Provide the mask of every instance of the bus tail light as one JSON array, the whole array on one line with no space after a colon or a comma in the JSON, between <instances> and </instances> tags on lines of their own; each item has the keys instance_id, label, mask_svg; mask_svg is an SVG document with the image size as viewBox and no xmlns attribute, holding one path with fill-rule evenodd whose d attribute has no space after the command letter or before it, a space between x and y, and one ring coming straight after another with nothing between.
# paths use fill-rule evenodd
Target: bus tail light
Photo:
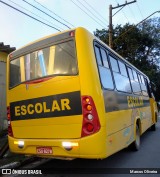
<instances>
[{"instance_id":1,"label":"bus tail light","mask_svg":"<svg viewBox=\"0 0 160 177\"><path fill-rule=\"evenodd\" d=\"M12 54L10 54L9 57L9 59L12 59Z\"/></svg>"},{"instance_id":2,"label":"bus tail light","mask_svg":"<svg viewBox=\"0 0 160 177\"><path fill-rule=\"evenodd\" d=\"M8 105L7 109L7 113L8 125L8 135L12 137L13 137L13 133L11 124L11 120L10 111L10 107Z\"/></svg>"},{"instance_id":3,"label":"bus tail light","mask_svg":"<svg viewBox=\"0 0 160 177\"><path fill-rule=\"evenodd\" d=\"M93 100L91 96L82 96L82 104L83 120L82 129L81 133L81 137L84 137L95 133L99 131L100 129L100 124L99 119L95 105Z\"/></svg>"},{"instance_id":4,"label":"bus tail light","mask_svg":"<svg viewBox=\"0 0 160 177\"><path fill-rule=\"evenodd\" d=\"M75 35L75 31L70 31L69 34L69 36L74 37Z\"/></svg>"}]
</instances>

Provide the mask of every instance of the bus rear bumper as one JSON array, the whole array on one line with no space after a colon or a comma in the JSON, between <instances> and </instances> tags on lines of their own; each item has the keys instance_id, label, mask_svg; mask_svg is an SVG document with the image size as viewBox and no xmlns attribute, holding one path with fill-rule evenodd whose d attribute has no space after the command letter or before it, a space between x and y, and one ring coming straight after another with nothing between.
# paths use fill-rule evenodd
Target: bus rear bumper
<instances>
[{"instance_id":1,"label":"bus rear bumper","mask_svg":"<svg viewBox=\"0 0 160 177\"><path fill-rule=\"evenodd\" d=\"M71 158L81 158L98 159L102 159L106 157L106 141L104 137L102 129L99 132L93 135L82 138L76 139L18 139L8 136L8 139L10 151L16 153L21 154L32 155L50 158L58 157Z\"/></svg>"}]
</instances>

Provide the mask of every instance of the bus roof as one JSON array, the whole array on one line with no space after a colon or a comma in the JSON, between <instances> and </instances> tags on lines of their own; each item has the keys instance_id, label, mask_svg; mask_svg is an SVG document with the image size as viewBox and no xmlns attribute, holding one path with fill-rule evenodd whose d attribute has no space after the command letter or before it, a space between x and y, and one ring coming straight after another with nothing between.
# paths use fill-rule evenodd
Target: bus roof
<instances>
[{"instance_id":1,"label":"bus roof","mask_svg":"<svg viewBox=\"0 0 160 177\"><path fill-rule=\"evenodd\" d=\"M13 59L28 53L34 51L39 48L44 48L51 45L52 44L59 41L66 39L70 37L69 34L70 32L76 30L74 29L70 29L72 30L68 30L61 32L60 32L47 36L44 37L34 41L18 49L11 53L12 57L12 59Z\"/></svg>"},{"instance_id":2,"label":"bus roof","mask_svg":"<svg viewBox=\"0 0 160 177\"><path fill-rule=\"evenodd\" d=\"M63 40L68 38L71 37L69 34L71 31L75 31L79 29L80 30L84 31L89 34L100 43L102 44L110 50L113 54L117 56L127 64L142 74L148 79L148 77L142 72L129 62L112 49L106 44L97 37L95 36L86 29L82 27L78 27L73 29L62 31L64 32L60 32L47 36L44 37L30 43L18 49L11 53L12 55L12 59L13 59L26 54L34 51L39 48L44 48L49 46L54 43L59 41L63 41Z\"/></svg>"},{"instance_id":3,"label":"bus roof","mask_svg":"<svg viewBox=\"0 0 160 177\"><path fill-rule=\"evenodd\" d=\"M148 76L147 76L141 71L128 61L125 59L120 55L112 49L106 44L97 37L95 35L95 39L108 48L113 54L117 56L123 61L130 66L142 74L148 79Z\"/></svg>"}]
</instances>

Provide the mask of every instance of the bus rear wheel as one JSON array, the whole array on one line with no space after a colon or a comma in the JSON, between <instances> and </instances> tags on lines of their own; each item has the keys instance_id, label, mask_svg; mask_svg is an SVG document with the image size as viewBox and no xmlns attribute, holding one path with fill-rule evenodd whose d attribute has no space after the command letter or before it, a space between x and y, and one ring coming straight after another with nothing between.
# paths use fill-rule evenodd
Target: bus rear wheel
<instances>
[{"instance_id":1,"label":"bus rear wheel","mask_svg":"<svg viewBox=\"0 0 160 177\"><path fill-rule=\"evenodd\" d=\"M153 124L150 129L152 130L150 131L156 131L156 124Z\"/></svg>"},{"instance_id":2,"label":"bus rear wheel","mask_svg":"<svg viewBox=\"0 0 160 177\"><path fill-rule=\"evenodd\" d=\"M156 126L157 118L157 116L158 118L157 113L155 113L155 122L150 128L151 131L156 131Z\"/></svg>"},{"instance_id":3,"label":"bus rear wheel","mask_svg":"<svg viewBox=\"0 0 160 177\"><path fill-rule=\"evenodd\" d=\"M135 140L131 145L131 149L135 151L138 151L140 147L140 130L138 125L136 125L136 135Z\"/></svg>"}]
</instances>

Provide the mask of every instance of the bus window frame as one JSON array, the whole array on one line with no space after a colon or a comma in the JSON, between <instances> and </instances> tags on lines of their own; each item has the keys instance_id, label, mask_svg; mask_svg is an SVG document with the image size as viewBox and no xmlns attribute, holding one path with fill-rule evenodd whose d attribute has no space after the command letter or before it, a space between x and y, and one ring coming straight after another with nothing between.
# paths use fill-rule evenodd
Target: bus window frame
<instances>
[{"instance_id":1,"label":"bus window frame","mask_svg":"<svg viewBox=\"0 0 160 177\"><path fill-rule=\"evenodd\" d=\"M140 85L139 80L137 81L135 80L133 72L134 70L136 72L137 76L138 79L138 74L136 70L134 69L136 68L134 68L130 65L125 65L127 66L127 70L130 82L132 91L132 94L136 96L142 96L143 95L142 92ZM132 80L137 83L139 84L140 90L140 94L136 94L133 89L133 87L131 81ZM133 79L131 79L129 73L129 68L131 70Z\"/></svg>"},{"instance_id":2,"label":"bus window frame","mask_svg":"<svg viewBox=\"0 0 160 177\"><path fill-rule=\"evenodd\" d=\"M115 83L113 78L113 74L111 70L111 64L110 66L109 55L108 57L109 53L108 47L107 49L105 46L95 39L93 40L93 44L94 56L96 57L94 57L96 61L97 71L98 71L99 79L101 86L102 90L105 90L114 91L116 87L115 88ZM109 69L110 70L113 84L113 89L109 88L105 88L102 83L100 75L99 66L105 68ZM98 65L98 61L97 61L95 48L96 44L99 48L99 51L101 47L104 51L105 50L107 56L107 60L108 62L109 68L106 67L102 65L103 66ZM102 55L101 58L102 63L103 65ZM100 50L100 54L101 56L101 52Z\"/></svg>"},{"instance_id":3,"label":"bus window frame","mask_svg":"<svg viewBox=\"0 0 160 177\"><path fill-rule=\"evenodd\" d=\"M147 78L144 77L144 80L146 85L147 91L149 98L153 98L153 91L152 91L148 81Z\"/></svg>"},{"instance_id":4,"label":"bus window frame","mask_svg":"<svg viewBox=\"0 0 160 177\"><path fill-rule=\"evenodd\" d=\"M127 70L127 66L128 66L126 62L116 55L114 54L110 51L109 52L108 57L110 56L115 59L117 60L117 64L118 66L119 72L113 71L112 66L111 67L111 69L114 81L116 91L119 92L121 92L127 94L133 94L133 93L132 89L129 75ZM113 72L117 73L124 77L129 79L130 89L131 87L131 92L124 91L120 90L117 89L114 76ZM125 65L128 77L125 76L121 74L120 65L119 67L119 62L118 61L122 62L124 65ZM110 66L111 64L110 57L109 60Z\"/></svg>"},{"instance_id":5,"label":"bus window frame","mask_svg":"<svg viewBox=\"0 0 160 177\"><path fill-rule=\"evenodd\" d=\"M143 74L142 76L142 74L138 72L137 75L138 73L139 84L140 82L141 93L144 97L149 97L149 93L148 93L147 86L145 81L146 77L145 78ZM146 87L146 91L144 91L148 94L147 95L145 95L143 94L144 90L142 90L142 86L141 85L144 85ZM142 78L141 77L143 77L143 81ZM144 84L143 82L144 80Z\"/></svg>"},{"instance_id":6,"label":"bus window frame","mask_svg":"<svg viewBox=\"0 0 160 177\"><path fill-rule=\"evenodd\" d=\"M77 53L76 42L75 38L71 37L73 38L69 38L59 41L54 42L56 43L51 43L50 45L42 46L44 47L39 46L38 48L35 48L35 50L32 50L25 53L21 53L23 54L10 59L9 57L8 61L9 65L8 68L9 74L10 72L10 62L17 59L23 57L23 59L25 55L30 54L38 50L42 50L46 48L50 48L51 51L51 47L56 45L64 43L69 41L73 41L74 42L75 52L76 61L77 69L77 73L75 74L66 75L60 74L54 74L41 77L34 79L24 81L17 84L11 87L10 86L10 73L9 76L8 81L9 79L8 89L10 90L22 84L27 84L27 82L30 82L38 80L42 80L46 78L61 76L75 76L79 75L78 59Z\"/></svg>"},{"instance_id":7,"label":"bus window frame","mask_svg":"<svg viewBox=\"0 0 160 177\"><path fill-rule=\"evenodd\" d=\"M128 75L126 63L121 60L118 60L118 63L121 75L125 77L128 77L129 79L129 73ZM120 63L123 64L126 70L126 72L127 76L122 73L121 70L122 72L120 65Z\"/></svg>"},{"instance_id":8,"label":"bus window frame","mask_svg":"<svg viewBox=\"0 0 160 177\"><path fill-rule=\"evenodd\" d=\"M141 84L139 79L139 75L138 77L139 73L135 68L131 67L130 68L132 69L133 77L134 82L138 83L140 88L140 94L135 94L137 93L133 92L134 95L143 96L144 96L142 92ZM138 81L135 79L134 72L136 73Z\"/></svg>"},{"instance_id":9,"label":"bus window frame","mask_svg":"<svg viewBox=\"0 0 160 177\"><path fill-rule=\"evenodd\" d=\"M107 52L102 46L100 49L101 58L102 58L103 67L110 69L108 57L108 53ZM102 51L104 51L106 56L108 66L109 67L105 66L102 54Z\"/></svg>"},{"instance_id":10,"label":"bus window frame","mask_svg":"<svg viewBox=\"0 0 160 177\"><path fill-rule=\"evenodd\" d=\"M110 52L109 51L109 55L108 55L111 68L112 72L118 73L120 73L120 68L119 67L118 60L117 56ZM114 59L115 59L117 64L118 70L118 72L117 71L113 71L112 65L110 60L110 56Z\"/></svg>"},{"instance_id":11,"label":"bus window frame","mask_svg":"<svg viewBox=\"0 0 160 177\"><path fill-rule=\"evenodd\" d=\"M100 48L101 47L96 44L94 47L95 52L95 56L96 60L98 66L102 66L103 68L103 62L101 53ZM97 59L96 48L98 48L100 57L100 60L101 64L98 63L99 60Z\"/></svg>"},{"instance_id":12,"label":"bus window frame","mask_svg":"<svg viewBox=\"0 0 160 177\"><path fill-rule=\"evenodd\" d=\"M99 76L100 83L103 90L106 90L115 91L127 94L138 96L142 96L149 97L149 95L147 96L148 95L143 95L142 92L138 75L140 73L144 78L145 79L146 77L134 67L131 63L127 63L126 61L119 57L115 54L107 47L105 46L101 43L95 39L93 41L93 46L94 54L96 62L98 72ZM117 89L116 86L114 77L113 72L110 61L109 56L110 55L116 59L118 64L118 62L118 61L122 62L125 65L128 77L131 90L131 92L127 92L123 91ZM112 89L108 88L104 88L102 83L100 75L99 67L96 57L96 53L95 48L96 44L99 48L100 54L101 56L101 52L100 49L103 48L101 49L105 50L107 57L109 68L111 72L112 79L114 88ZM133 90L129 74L128 68L130 68L132 72L133 80L139 84L140 90L140 94L136 94ZM135 71L137 75L138 80L139 81L135 80L134 76L133 71ZM121 74L119 66L119 63L118 65L119 71L118 73ZM102 63L103 65L102 55L101 58ZM107 68L104 66L99 66L102 67ZM126 77L125 75L124 77Z\"/></svg>"}]
</instances>

